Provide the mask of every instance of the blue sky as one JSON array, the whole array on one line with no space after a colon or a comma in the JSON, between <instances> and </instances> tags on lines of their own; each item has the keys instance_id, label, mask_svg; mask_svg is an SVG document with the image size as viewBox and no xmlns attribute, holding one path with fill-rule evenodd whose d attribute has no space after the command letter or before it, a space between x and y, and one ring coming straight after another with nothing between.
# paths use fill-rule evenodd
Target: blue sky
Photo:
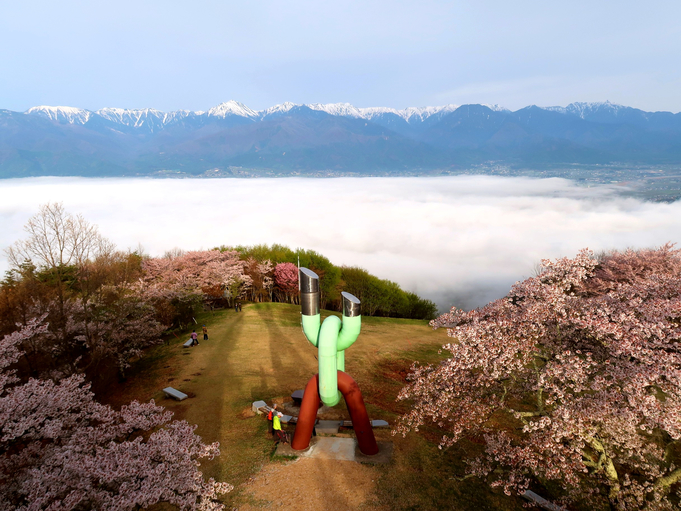
<instances>
[{"instance_id":1,"label":"blue sky","mask_svg":"<svg viewBox=\"0 0 681 511\"><path fill-rule=\"evenodd\" d=\"M258 110L279 103L348 102L360 107L375 106L398 107L493 102L515 110L529 104L565 105L573 101L610 101L649 110L681 111L681 29L681 1L488 1L352 1L338 2L261 0L256 2L199 1L27 1L0 1L0 108L22 111L34 105L64 105L95 109L107 107L203 110L232 98Z\"/></svg>"}]
</instances>

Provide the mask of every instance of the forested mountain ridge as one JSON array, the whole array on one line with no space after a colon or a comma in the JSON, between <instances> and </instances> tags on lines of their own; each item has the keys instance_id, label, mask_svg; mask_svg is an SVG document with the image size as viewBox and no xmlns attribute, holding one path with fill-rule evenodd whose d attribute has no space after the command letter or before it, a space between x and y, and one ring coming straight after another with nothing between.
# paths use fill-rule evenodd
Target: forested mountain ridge
<instances>
[{"instance_id":1,"label":"forested mountain ridge","mask_svg":"<svg viewBox=\"0 0 681 511\"><path fill-rule=\"evenodd\" d=\"M396 109L384 108L356 108L348 104L279 105L258 112L232 100L203 112L176 111L167 113L152 109L128 110L108 107L95 112L71 107L34 107L23 113L0 109L0 178L52 175L97 176L172 175L284 175L319 173L331 175L449 172L492 161L510 166L534 168L544 165L625 163L639 165L678 164L681 160L681 113L651 112L609 103L574 103L565 107L527 107L513 112L494 105L470 105Z\"/></svg>"}]
</instances>

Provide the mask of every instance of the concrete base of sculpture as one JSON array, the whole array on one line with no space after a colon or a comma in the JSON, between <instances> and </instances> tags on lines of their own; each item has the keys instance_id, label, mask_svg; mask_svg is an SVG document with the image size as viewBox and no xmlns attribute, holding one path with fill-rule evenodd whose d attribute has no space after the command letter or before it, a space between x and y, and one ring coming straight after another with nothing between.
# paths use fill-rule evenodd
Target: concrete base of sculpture
<instances>
[{"instance_id":1,"label":"concrete base of sculpture","mask_svg":"<svg viewBox=\"0 0 681 511\"><path fill-rule=\"evenodd\" d=\"M275 454L279 456L292 456L319 459L327 459L345 461L351 461L365 463L380 464L389 463L392 457L393 451L393 443L389 441L378 441L378 453L373 455L365 455L360 451L355 438L329 437L313 437L309 443L309 447L303 450L295 450L288 444L279 444Z\"/></svg>"},{"instance_id":2,"label":"concrete base of sculpture","mask_svg":"<svg viewBox=\"0 0 681 511\"><path fill-rule=\"evenodd\" d=\"M378 449L359 386L351 377L342 371L337 371L338 389L344 398L352 421L359 448L364 455L370 456L378 453ZM319 374L311 378L306 386L294 436L291 443L293 450L303 450L308 448L316 420L320 400L319 391Z\"/></svg>"}]
</instances>

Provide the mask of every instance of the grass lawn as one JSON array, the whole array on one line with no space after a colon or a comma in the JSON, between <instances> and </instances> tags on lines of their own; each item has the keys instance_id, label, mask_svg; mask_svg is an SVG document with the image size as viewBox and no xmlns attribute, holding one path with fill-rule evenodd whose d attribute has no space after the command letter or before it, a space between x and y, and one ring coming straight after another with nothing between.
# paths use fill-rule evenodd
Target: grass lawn
<instances>
[{"instance_id":1,"label":"grass lawn","mask_svg":"<svg viewBox=\"0 0 681 511\"><path fill-rule=\"evenodd\" d=\"M235 490L224 499L229 508L237 507L249 499L239 487L261 469L264 464L281 462L273 457L274 446L267 434L266 420L248 417L252 401L288 397L294 390L301 389L317 371L316 349L305 338L301 330L299 306L278 303L246 304L240 314L230 309L197 317L199 333L204 322L209 329L209 340L189 349L181 347L189 333L172 340L169 345L155 347L131 370L128 381L102 399L117 407L132 400L147 401L152 398L173 412L175 417L198 425L196 432L208 443L219 441L222 454L219 458L202 464L203 475L234 484ZM463 475L462 452L455 449L444 451L437 450L438 431L425 428L422 432L392 437L389 431L376 430L377 439L393 440L395 449L393 462L376 468L380 475L376 482L375 500L369 508L413 509L522 510L522 500L491 491L484 483L475 479L459 481L453 477ZM432 362L439 359L438 349L446 342L445 330L433 331L425 321L362 317L362 334L346 354L346 371L360 384L371 419L387 419L392 425L400 413L406 411L407 403L395 403L395 396L404 383L406 371L413 361ZM166 399L160 389L171 386L192 396L182 402ZM343 402L335 408L349 418ZM323 310L322 317L332 313Z\"/></svg>"}]
</instances>

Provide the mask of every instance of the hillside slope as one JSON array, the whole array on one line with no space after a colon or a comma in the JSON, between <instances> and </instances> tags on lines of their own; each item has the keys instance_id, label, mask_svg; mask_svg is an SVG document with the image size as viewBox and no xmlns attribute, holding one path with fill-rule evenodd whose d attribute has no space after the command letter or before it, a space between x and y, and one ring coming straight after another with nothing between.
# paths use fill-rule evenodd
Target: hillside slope
<instances>
[{"instance_id":1,"label":"hillside slope","mask_svg":"<svg viewBox=\"0 0 681 511\"><path fill-rule=\"evenodd\" d=\"M152 350L139 364L124 386L112 389L106 401L119 406L133 399L144 401L153 398L174 413L174 417L198 425L197 432L206 443L220 441L222 455L201 467L204 475L235 484L236 491L228 495L229 509L254 502L249 492L249 481L269 463L274 446L267 434L266 423L261 417L248 417L252 401L278 399L280 403L295 390L300 389L317 370L316 350L301 333L299 307L280 303L247 304L241 313L225 310L196 318L208 327L209 339L190 349L181 348L184 336ZM435 444L417 435L408 437L392 436L388 430L375 430L379 438L395 442L394 462L385 467L367 467L373 478L363 490L365 509L434 509L453 508L472 511L483 508L519 511L523 509L520 500L495 493L482 483L470 480L459 482L443 477L447 470L464 470L455 465L456 454L440 455ZM388 420L392 424L405 405L395 403L395 397L403 382L403 375L413 360L438 360L437 351L447 338L443 332L433 331L425 321L362 317L362 330L356 343L346 352L346 370L360 385L371 417ZM354 470L354 465L336 463L326 500L329 509L348 509L345 505L344 470ZM161 389L169 385L189 394L191 398L180 402L165 399ZM340 417L349 417L342 402L328 412ZM291 480L291 494L271 496L276 500L295 498L296 480ZM290 477L299 472L287 472ZM324 318L330 312L322 311Z\"/></svg>"}]
</instances>

